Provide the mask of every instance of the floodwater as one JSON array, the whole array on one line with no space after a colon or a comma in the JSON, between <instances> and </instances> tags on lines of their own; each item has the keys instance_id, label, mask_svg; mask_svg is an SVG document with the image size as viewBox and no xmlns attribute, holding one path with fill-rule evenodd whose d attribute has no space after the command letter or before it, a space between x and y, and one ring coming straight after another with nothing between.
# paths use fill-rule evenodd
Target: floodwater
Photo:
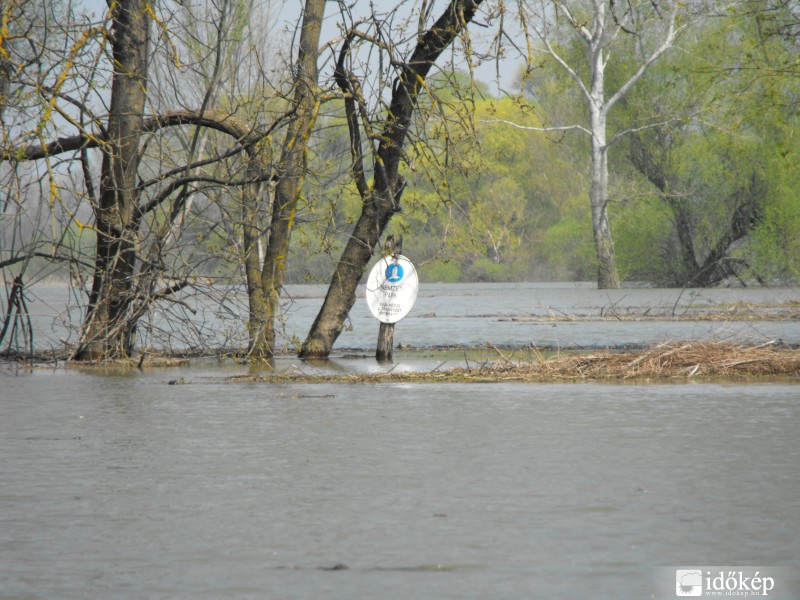
<instances>
[{"instance_id":1,"label":"floodwater","mask_svg":"<svg viewBox=\"0 0 800 600\"><path fill-rule=\"evenodd\" d=\"M777 579L770 598L800 598L800 435L800 381L663 384L335 384L233 383L232 376L251 373L251 367L231 362L201 361L185 368L118 371L0 366L0 598L104 599L108 598L427 599L606 599L675 598L675 568L709 565L755 566ZM535 318L555 311L582 317L609 311L702 310L705 305L743 303L777 304L797 296L793 290L714 290L699 292L690 303L679 291L566 289L521 285L428 288L410 317L397 324L396 342L415 346L471 344L614 345L668 338L800 341L798 325L793 321L641 322L596 320L550 321ZM356 306L351 326L332 361L310 364L285 355L274 368L307 372L364 372L463 367L466 353L396 351L395 363L381 365L348 348L369 348L378 326ZM320 303L316 292L294 299L294 322Z\"/></svg>"},{"instance_id":2,"label":"floodwater","mask_svg":"<svg viewBox=\"0 0 800 600\"><path fill-rule=\"evenodd\" d=\"M780 567L781 598L800 598L800 480L797 467L800 454L800 387L793 383L644 385L551 384L230 384L226 378L248 368L206 365L185 369L125 373L67 370L1 371L0 380L0 598L198 598L355 599L675 598L675 589L663 582L664 569L682 565L766 565L760 572Z\"/></svg>"},{"instance_id":3,"label":"floodwater","mask_svg":"<svg viewBox=\"0 0 800 600\"><path fill-rule=\"evenodd\" d=\"M800 299L798 288L720 288L691 290L639 288L600 291L592 284L552 283L509 283L505 284L423 284L412 312L395 327L395 343L413 347L483 346L490 342L499 345L554 347L594 347L644 346L665 340L732 340L751 343L777 339L800 345L800 319L762 320L741 317L750 305L778 317ZM216 288L217 299L186 295L180 304L162 302L139 326L139 346L176 351L189 347L245 347L246 299L241 290ZM75 342L83 315L80 310L67 304L75 300L65 286L37 286L28 293L28 306L32 314L35 346L43 350ZM322 303L327 288L319 285L288 286L281 327L282 341L291 347L291 339L303 340ZM339 351L374 348L379 326L370 313L362 290L334 350ZM674 319L713 311L730 311L730 320L707 321ZM640 320L629 320L628 316L641 316Z\"/></svg>"}]
</instances>

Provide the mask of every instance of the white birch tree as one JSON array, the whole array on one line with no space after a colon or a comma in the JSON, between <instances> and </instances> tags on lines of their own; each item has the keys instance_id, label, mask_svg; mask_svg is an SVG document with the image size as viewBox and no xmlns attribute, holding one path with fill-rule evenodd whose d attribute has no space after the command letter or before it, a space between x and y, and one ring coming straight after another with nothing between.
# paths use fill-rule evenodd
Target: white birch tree
<instances>
[{"instance_id":1,"label":"white birch tree","mask_svg":"<svg viewBox=\"0 0 800 600\"><path fill-rule=\"evenodd\" d=\"M609 134L609 114L661 56L673 47L680 32L687 27L689 3L676 0L521 0L520 15L532 54L529 58L532 62L536 54L543 54L567 73L587 109L587 123L526 128L541 131L580 131L591 139L591 177L589 192L594 239L598 264L598 288L618 288L620 283L616 265L614 245L609 220L609 180L608 153L613 144L629 133L651 125L643 124ZM611 60L630 61L631 57L624 54L630 47L623 38L636 35L637 45L636 66L615 89L611 89L606 78L607 69ZM564 51L577 36L584 50L580 60L571 60Z\"/></svg>"}]
</instances>

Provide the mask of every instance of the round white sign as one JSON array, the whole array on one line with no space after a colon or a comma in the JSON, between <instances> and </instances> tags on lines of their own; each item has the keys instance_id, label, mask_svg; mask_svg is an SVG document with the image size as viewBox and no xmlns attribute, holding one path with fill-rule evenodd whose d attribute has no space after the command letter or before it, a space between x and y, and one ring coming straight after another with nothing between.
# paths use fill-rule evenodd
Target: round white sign
<instances>
[{"instance_id":1,"label":"round white sign","mask_svg":"<svg viewBox=\"0 0 800 600\"><path fill-rule=\"evenodd\" d=\"M377 319L385 323L396 323L406 316L412 308L417 298L419 283L416 271L410 260L403 256L387 256L378 261L371 270L367 281L366 298L370 310Z\"/></svg>"}]
</instances>

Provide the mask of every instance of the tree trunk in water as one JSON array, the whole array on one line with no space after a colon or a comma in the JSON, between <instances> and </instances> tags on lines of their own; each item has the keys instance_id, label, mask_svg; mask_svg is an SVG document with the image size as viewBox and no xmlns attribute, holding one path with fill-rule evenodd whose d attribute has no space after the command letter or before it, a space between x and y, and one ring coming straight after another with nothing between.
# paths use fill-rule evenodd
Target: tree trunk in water
<instances>
[{"instance_id":1,"label":"tree trunk in water","mask_svg":"<svg viewBox=\"0 0 800 600\"><path fill-rule=\"evenodd\" d=\"M77 360L96 360L131 355L136 326L126 318L130 306L136 255L136 181L148 78L149 30L151 20L146 0L123 0L113 5L113 58L115 64L112 85L107 142L103 147L99 203L94 209L96 221L97 239L95 270L81 344L75 355Z\"/></svg>"},{"instance_id":2,"label":"tree trunk in water","mask_svg":"<svg viewBox=\"0 0 800 600\"><path fill-rule=\"evenodd\" d=\"M430 29L420 35L412 56L402 67L393 87L393 92L380 141L374 160L374 182L369 190L363 180L356 182L362 196L362 212L338 262L325 299L299 354L300 358L323 358L328 357L354 303L357 286L365 271L378 242L393 214L399 210L401 197L405 184L399 170L408 129L428 72L440 55L473 18L482 0L452 0L448 6ZM351 137L360 135L352 128L356 119L350 121Z\"/></svg>"},{"instance_id":3,"label":"tree trunk in water","mask_svg":"<svg viewBox=\"0 0 800 600\"><path fill-rule=\"evenodd\" d=\"M607 210L608 202L608 181L607 148L605 144L605 120L603 119L598 123L593 123L592 174L590 189L590 200L593 231L598 265L598 289L614 289L619 288L620 283L617 271L614 244L609 223Z\"/></svg>"},{"instance_id":4,"label":"tree trunk in water","mask_svg":"<svg viewBox=\"0 0 800 600\"><path fill-rule=\"evenodd\" d=\"M316 318L300 352L300 358L323 358L329 355L333 345L341 333L350 310L355 303L357 286L364 273L382 233L389 221L394 208L392 202L375 198L364 206L360 217L337 265L323 305Z\"/></svg>"},{"instance_id":5,"label":"tree trunk in water","mask_svg":"<svg viewBox=\"0 0 800 600\"><path fill-rule=\"evenodd\" d=\"M681 259L680 272L676 274L679 283L684 286L688 285L692 277L700 268L697 259L693 241L693 226L690 213L683 199L676 198L669 199L667 203L673 215L679 243L681 255Z\"/></svg>"},{"instance_id":6,"label":"tree trunk in water","mask_svg":"<svg viewBox=\"0 0 800 600\"><path fill-rule=\"evenodd\" d=\"M245 277L248 300L248 354L258 357L269 357L270 347L265 337L266 325L264 320L268 312L264 289L261 283L261 248L259 242L261 233L259 229L258 206L259 196L262 188L261 184L250 184L243 190L243 241ZM248 176L254 177L262 175L264 165L261 156L261 149L257 148L249 160L248 171Z\"/></svg>"},{"instance_id":7,"label":"tree trunk in water","mask_svg":"<svg viewBox=\"0 0 800 600\"><path fill-rule=\"evenodd\" d=\"M301 32L296 70L294 97L295 117L287 129L277 174L277 180L263 268L258 278L252 264L247 267L248 289L250 300L250 357L259 359L270 358L274 353L276 344L275 320L279 313L280 292L285 278L285 269L298 201L301 194L307 170L308 139L317 116L318 104L316 89L318 77L317 61L319 53L319 41L326 0L306 0ZM252 239L245 252L249 261L257 261L256 240ZM253 226L253 222L244 224L246 229Z\"/></svg>"},{"instance_id":8,"label":"tree trunk in water","mask_svg":"<svg viewBox=\"0 0 800 600\"><path fill-rule=\"evenodd\" d=\"M608 217L608 179L607 111L610 107L605 100L604 78L606 62L604 58L603 45L599 39L591 38L589 45L592 77L588 104L590 117L592 164L591 168L590 199L592 223L598 266L598 289L617 289L620 284L616 265L615 250ZM598 18L604 22L604 4L598 4L601 13Z\"/></svg>"},{"instance_id":9,"label":"tree trunk in water","mask_svg":"<svg viewBox=\"0 0 800 600\"><path fill-rule=\"evenodd\" d=\"M607 203L597 204L592 203L591 209L595 244L598 262L598 289L614 289L619 288L620 284L616 266L614 243L611 235L607 212Z\"/></svg>"},{"instance_id":10,"label":"tree trunk in water","mask_svg":"<svg viewBox=\"0 0 800 600\"><path fill-rule=\"evenodd\" d=\"M728 277L735 276L743 261L729 257L730 246L749 234L763 219L763 202L767 192L764 182L754 169L749 185L736 190L728 201L734 206L729 224L703 261L699 261L694 242L694 219L687 199L671 192L670 167L671 136L665 131L656 128L655 139L656 149L661 148L661 152L654 152L646 145L642 135L633 134L630 155L633 164L659 191L663 200L672 213L681 254L681 266L673 272L671 284L686 287L709 287L717 284Z\"/></svg>"}]
</instances>

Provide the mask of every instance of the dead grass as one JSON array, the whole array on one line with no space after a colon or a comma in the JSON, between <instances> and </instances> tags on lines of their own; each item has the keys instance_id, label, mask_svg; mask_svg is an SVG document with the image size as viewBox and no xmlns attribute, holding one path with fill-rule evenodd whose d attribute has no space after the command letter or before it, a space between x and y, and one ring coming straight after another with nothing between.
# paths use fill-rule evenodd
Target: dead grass
<instances>
[{"instance_id":1,"label":"dead grass","mask_svg":"<svg viewBox=\"0 0 800 600\"><path fill-rule=\"evenodd\" d=\"M100 369L121 370L151 368L170 368L187 367L191 366L191 362L190 358L164 356L155 354L142 354L137 357L126 359L118 359L99 361L63 361L64 366L74 369L85 369L89 370Z\"/></svg>"},{"instance_id":2,"label":"dead grass","mask_svg":"<svg viewBox=\"0 0 800 600\"><path fill-rule=\"evenodd\" d=\"M664 381L698 379L728 379L800 376L800 349L781 347L774 341L755 346L722 342L697 342L687 343L665 342L642 351L630 352L607 351L561 354L547 359L538 353L532 361L512 361L500 353L501 360L473 367L425 372L382 373L378 374L325 376L307 375L298 372L277 374L261 377L245 376L230 378L230 382L245 381L283 382L288 381L339 383L422 382L489 382L510 381L533 382L562 381Z\"/></svg>"},{"instance_id":3,"label":"dead grass","mask_svg":"<svg viewBox=\"0 0 800 600\"><path fill-rule=\"evenodd\" d=\"M677 381L695 379L787 378L800 380L800 348L791 348L773 341L757 345L726 342L700 342L682 343L669 341L638 351L607 350L586 352L568 351L549 356L544 355L535 348L527 348L526 353L529 358L521 360L513 358L514 352L508 349L504 351L489 343L488 348L493 349L499 359L459 368L447 369L439 368L426 372L412 372L336 375L309 375L297 369L265 375L242 375L229 378L229 382L313 382L336 383L423 382L486 382L509 381L534 382L559 381ZM150 367L187 367L191 362L185 357L169 357L156 354L144 354L136 359L98 363L66 362L61 365L81 369L123 369Z\"/></svg>"},{"instance_id":4,"label":"dead grass","mask_svg":"<svg viewBox=\"0 0 800 600\"><path fill-rule=\"evenodd\" d=\"M639 352L620 352L607 351L584 354L561 355L553 358L524 363L500 362L491 366L491 373L499 379L540 380L607 380L650 379L657 380L699 377L716 377L792 376L800 374L800 350L776 347L774 342L754 346L720 342L705 342L683 343L668 342L660 344ZM465 376L476 376L486 369L459 369Z\"/></svg>"}]
</instances>

